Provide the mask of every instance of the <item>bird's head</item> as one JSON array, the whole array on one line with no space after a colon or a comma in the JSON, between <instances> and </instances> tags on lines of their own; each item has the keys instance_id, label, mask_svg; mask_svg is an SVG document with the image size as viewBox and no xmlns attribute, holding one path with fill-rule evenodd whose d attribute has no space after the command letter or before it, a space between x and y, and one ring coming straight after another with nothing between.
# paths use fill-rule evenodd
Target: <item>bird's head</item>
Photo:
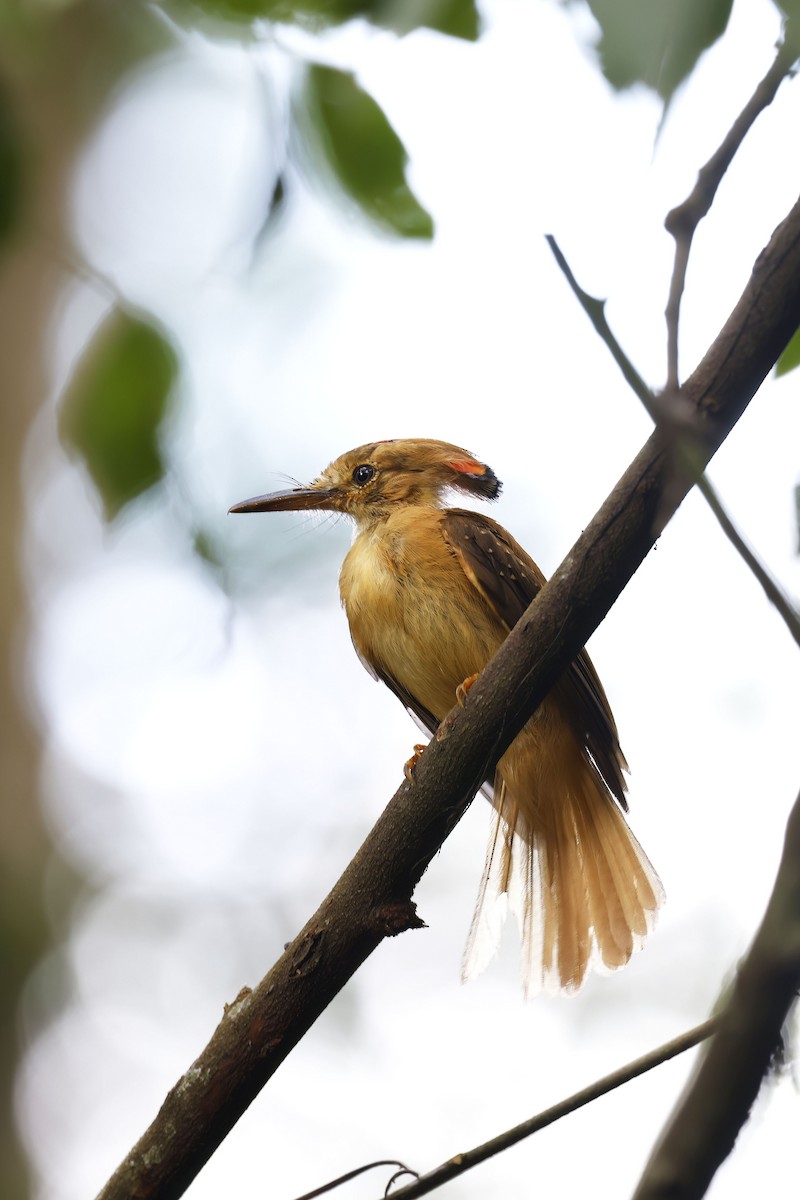
<instances>
[{"instance_id":1,"label":"bird's head","mask_svg":"<svg viewBox=\"0 0 800 1200\"><path fill-rule=\"evenodd\" d=\"M400 505L440 507L444 492L452 489L485 499L496 499L502 485L490 468L463 449L445 442L431 439L397 439L364 445L344 454L334 461L309 485L253 498L235 505L228 511L235 513L276 511L325 510L348 514L363 528L384 519Z\"/></svg>"}]
</instances>

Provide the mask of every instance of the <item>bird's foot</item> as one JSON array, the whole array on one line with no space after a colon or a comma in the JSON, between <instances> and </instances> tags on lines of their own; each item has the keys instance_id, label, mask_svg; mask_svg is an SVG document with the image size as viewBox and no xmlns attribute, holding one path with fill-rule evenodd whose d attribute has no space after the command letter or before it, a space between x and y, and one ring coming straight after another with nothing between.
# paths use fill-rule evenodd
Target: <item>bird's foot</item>
<instances>
[{"instance_id":1,"label":"bird's foot","mask_svg":"<svg viewBox=\"0 0 800 1200\"><path fill-rule=\"evenodd\" d=\"M463 708L467 694L479 677L479 673L475 673L464 680L456 689L456 699L459 705Z\"/></svg>"},{"instance_id":2,"label":"bird's foot","mask_svg":"<svg viewBox=\"0 0 800 1200\"><path fill-rule=\"evenodd\" d=\"M404 764L404 776L409 783L413 783L413 771L416 765L426 748L425 744L415 744L413 748L414 752L411 758Z\"/></svg>"}]
</instances>

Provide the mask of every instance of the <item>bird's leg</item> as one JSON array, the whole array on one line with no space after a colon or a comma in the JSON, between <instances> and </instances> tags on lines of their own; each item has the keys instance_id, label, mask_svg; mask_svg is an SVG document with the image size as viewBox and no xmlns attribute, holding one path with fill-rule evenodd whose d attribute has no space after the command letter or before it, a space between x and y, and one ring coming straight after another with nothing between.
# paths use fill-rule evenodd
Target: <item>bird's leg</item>
<instances>
[{"instance_id":1,"label":"bird's leg","mask_svg":"<svg viewBox=\"0 0 800 1200\"><path fill-rule=\"evenodd\" d=\"M415 744L413 748L414 752L411 758L404 764L404 775L410 784L413 782L413 771L416 765L426 748L426 744Z\"/></svg>"},{"instance_id":2,"label":"bird's leg","mask_svg":"<svg viewBox=\"0 0 800 1200\"><path fill-rule=\"evenodd\" d=\"M456 689L456 698L459 705L463 708L467 694L479 677L479 673L475 673L464 680Z\"/></svg>"}]
</instances>

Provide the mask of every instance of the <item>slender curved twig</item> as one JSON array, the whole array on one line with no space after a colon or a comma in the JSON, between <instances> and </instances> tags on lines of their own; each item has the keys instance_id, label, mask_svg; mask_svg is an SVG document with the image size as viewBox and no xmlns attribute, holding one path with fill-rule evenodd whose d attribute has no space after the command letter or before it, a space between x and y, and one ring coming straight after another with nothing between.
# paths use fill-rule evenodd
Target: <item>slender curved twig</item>
<instances>
[{"instance_id":1,"label":"slender curved twig","mask_svg":"<svg viewBox=\"0 0 800 1200\"><path fill-rule=\"evenodd\" d=\"M317 1197L329 1192L369 1171L380 1167L389 1166L399 1168L391 1177L387 1185L386 1193L393 1181L404 1174L409 1174L419 1179L418 1173L407 1167L398 1160L377 1160L358 1167L296 1198L296 1200L313 1200Z\"/></svg>"},{"instance_id":2,"label":"slender curved twig","mask_svg":"<svg viewBox=\"0 0 800 1200\"><path fill-rule=\"evenodd\" d=\"M719 1017L712 1017L696 1027L606 1076L564 1100L479 1146L455 1156L432 1171L418 1177L417 1181L393 1193L392 1200L415 1200L560 1119L639 1076L699 1044L717 1032Z\"/></svg>"}]
</instances>

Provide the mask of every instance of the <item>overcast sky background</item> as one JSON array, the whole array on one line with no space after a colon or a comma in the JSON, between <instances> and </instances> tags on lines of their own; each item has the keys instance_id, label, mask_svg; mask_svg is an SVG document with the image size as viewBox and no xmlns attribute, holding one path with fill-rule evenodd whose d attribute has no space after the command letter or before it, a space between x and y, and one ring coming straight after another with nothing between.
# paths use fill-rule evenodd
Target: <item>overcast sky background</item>
<instances>
[{"instance_id":1,"label":"overcast sky background","mask_svg":"<svg viewBox=\"0 0 800 1200\"><path fill-rule=\"evenodd\" d=\"M192 36L127 84L87 150L75 188L74 229L88 262L173 330L184 356L185 382L170 439L174 490L167 510L142 502L109 531L83 473L60 452L53 422L57 392L110 299L103 289L76 278L53 329L53 404L31 436L29 574L35 598L35 705L45 729L47 814L60 851L92 881L76 912L64 911L65 868L54 865L49 883L52 919L71 936L57 960L42 965L31 1004L68 971L73 991L61 1016L31 1045L19 1083L19 1108L46 1200L93 1196L145 1127L243 985L256 983L333 884L396 787L418 733L400 706L357 663L338 601L337 571L351 535L345 523L297 516L225 517L229 504L294 477L305 482L345 449L380 437L425 436L455 441L489 463L506 485L492 513L552 572L649 433L650 424L570 294L543 240L555 233L583 287L607 298L610 324L649 383L661 384L666 369L663 313L673 255L662 218L685 194L770 63L780 23L772 3L738 0L729 31L676 98L659 138L660 105L642 90L615 96L592 62L590 19L552 4L491 0L477 45L419 32L403 40L358 27L318 42L291 30L249 49ZM421 1170L486 1139L703 1019L758 923L775 875L787 813L797 791L798 702L796 648L697 496L686 502L590 644L631 762L631 824L663 879L669 900L652 941L623 973L591 980L576 998L521 1000L514 931L483 978L462 988L458 969L483 861L490 811L478 800L428 871L416 896L428 929L383 945L293 1053L188 1192L196 1200L239 1192L286 1200L372 1158L399 1157ZM307 188L255 256L252 247L273 182L274 144L292 47L355 69L406 142L412 186L437 223L433 244L400 244L369 232L344 205ZM747 139L694 243L682 324L682 373L693 368L736 302L758 253L796 197L800 90L789 82ZM447 1191L452 1197L628 1195L690 1067L687 1055L467 1175ZM799 373L766 385L714 461L710 475L735 520L791 594L800 592L792 509L800 442ZM752 1197L772 1172L796 1173L797 1089L787 1083L771 1089L709 1194L717 1200ZM178 532L190 511L231 551L224 592ZM342 1195L375 1199L385 1184L376 1178L353 1182Z\"/></svg>"}]
</instances>

